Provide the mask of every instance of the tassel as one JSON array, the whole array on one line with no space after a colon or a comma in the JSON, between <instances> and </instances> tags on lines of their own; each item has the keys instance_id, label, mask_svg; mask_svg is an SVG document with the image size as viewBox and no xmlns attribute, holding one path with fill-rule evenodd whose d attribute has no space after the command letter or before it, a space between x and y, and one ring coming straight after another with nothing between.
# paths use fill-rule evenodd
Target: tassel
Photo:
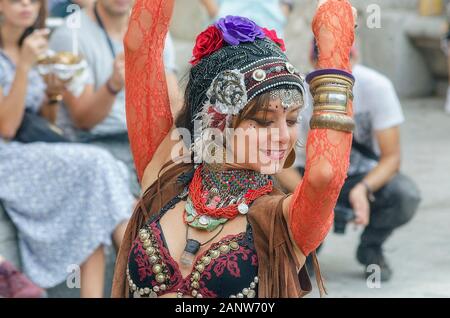
<instances>
[{"instance_id":1,"label":"tassel","mask_svg":"<svg viewBox=\"0 0 450 318\"><path fill-rule=\"evenodd\" d=\"M316 276L316 280L319 290L321 299L322 298L324 297L324 295L328 295L327 291L325 287L323 279L321 273L319 263L317 257L316 251L313 251L312 253L312 257L315 275Z\"/></svg>"},{"instance_id":2,"label":"tassel","mask_svg":"<svg viewBox=\"0 0 450 318\"><path fill-rule=\"evenodd\" d=\"M192 239L189 239L186 241L186 245L180 259L180 263L184 266L188 267L192 267L195 259L195 256L198 252L201 246L200 242L196 240Z\"/></svg>"}]
</instances>

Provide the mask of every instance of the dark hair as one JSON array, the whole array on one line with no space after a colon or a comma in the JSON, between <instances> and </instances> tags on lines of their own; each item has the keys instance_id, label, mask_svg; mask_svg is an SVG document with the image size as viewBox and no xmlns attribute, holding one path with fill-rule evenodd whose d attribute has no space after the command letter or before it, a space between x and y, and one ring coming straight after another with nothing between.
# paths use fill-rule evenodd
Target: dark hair
<instances>
[{"instance_id":1,"label":"dark hair","mask_svg":"<svg viewBox=\"0 0 450 318\"><path fill-rule=\"evenodd\" d=\"M188 80L188 82L185 89L184 96L184 100L182 109L179 112L175 120L175 126L178 128L184 128L188 129L192 134L193 130L193 123L192 112L188 97L189 97L192 85L191 76L192 78L192 70L190 69L188 73L184 76L183 75L184 80L188 77L187 82Z\"/></svg>"},{"instance_id":2,"label":"dark hair","mask_svg":"<svg viewBox=\"0 0 450 318\"><path fill-rule=\"evenodd\" d=\"M235 128L243 121L247 119L252 118L260 111L264 111L264 117L263 115L264 120L266 119L267 111L269 107L270 103L270 91L267 91L259 95L258 95L248 103L242 111L237 115L236 119L233 123Z\"/></svg>"},{"instance_id":3,"label":"dark hair","mask_svg":"<svg viewBox=\"0 0 450 318\"><path fill-rule=\"evenodd\" d=\"M19 47L21 47L23 43L27 36L29 36L34 30L44 28L46 24L47 12L47 1L45 0L39 0L40 4L40 8L37 19L36 20L33 25L27 28L23 33L19 39L18 44ZM0 47L3 47L3 42L0 35Z\"/></svg>"}]
</instances>

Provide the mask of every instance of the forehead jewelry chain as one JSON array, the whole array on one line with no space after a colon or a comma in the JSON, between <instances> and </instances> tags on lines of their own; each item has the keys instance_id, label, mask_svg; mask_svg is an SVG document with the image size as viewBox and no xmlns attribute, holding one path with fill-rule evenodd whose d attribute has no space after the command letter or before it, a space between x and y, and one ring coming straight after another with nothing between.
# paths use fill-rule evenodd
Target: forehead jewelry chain
<instances>
[{"instance_id":1,"label":"forehead jewelry chain","mask_svg":"<svg viewBox=\"0 0 450 318\"><path fill-rule=\"evenodd\" d=\"M286 109L290 108L294 106L303 106L303 97L302 95L298 90L294 89L281 89L277 90L272 90L270 93L270 97L272 101L275 101L280 100L283 108Z\"/></svg>"}]
</instances>

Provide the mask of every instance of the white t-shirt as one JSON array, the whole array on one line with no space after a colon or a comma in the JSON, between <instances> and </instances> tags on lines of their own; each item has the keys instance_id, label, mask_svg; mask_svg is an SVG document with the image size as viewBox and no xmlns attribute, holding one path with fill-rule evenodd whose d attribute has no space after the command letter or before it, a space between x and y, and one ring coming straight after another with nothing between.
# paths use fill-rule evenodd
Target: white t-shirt
<instances>
[{"instance_id":1,"label":"white t-shirt","mask_svg":"<svg viewBox=\"0 0 450 318\"><path fill-rule=\"evenodd\" d=\"M404 122L404 118L400 102L392 83L387 77L374 70L362 65L355 65L353 68L353 74L355 78L353 107L356 127L354 133L354 139L359 143L364 145L377 154L381 153L376 139L375 132L398 126ZM348 174L353 175L361 173L367 173L373 169L377 164L377 162L365 157L355 149L352 149ZM303 147L297 154L296 166L305 166L305 150ZM303 121L308 123L312 113L312 105L308 103L309 109L304 110ZM304 129L300 128L300 140L306 140Z\"/></svg>"}]
</instances>

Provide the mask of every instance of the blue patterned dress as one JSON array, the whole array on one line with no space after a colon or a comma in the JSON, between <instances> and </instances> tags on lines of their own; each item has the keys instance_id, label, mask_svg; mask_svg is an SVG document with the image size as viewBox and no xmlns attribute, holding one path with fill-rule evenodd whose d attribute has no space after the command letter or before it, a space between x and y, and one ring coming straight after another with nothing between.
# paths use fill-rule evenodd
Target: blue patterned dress
<instances>
[{"instance_id":1,"label":"blue patterned dress","mask_svg":"<svg viewBox=\"0 0 450 318\"><path fill-rule=\"evenodd\" d=\"M129 175L125 165L112 157L108 152L93 146L67 143L33 143L25 144L7 141L0 137L0 200L18 230L21 257L24 271L35 283L44 288L50 288L66 280L75 264L80 266L99 245L110 245L112 232L118 224L130 217L134 199L129 189ZM38 112L44 98L45 84L35 69L29 72L28 88L26 98L26 108ZM0 49L0 85L4 96L8 95L15 71L15 67L11 60Z\"/></svg>"}]
</instances>

